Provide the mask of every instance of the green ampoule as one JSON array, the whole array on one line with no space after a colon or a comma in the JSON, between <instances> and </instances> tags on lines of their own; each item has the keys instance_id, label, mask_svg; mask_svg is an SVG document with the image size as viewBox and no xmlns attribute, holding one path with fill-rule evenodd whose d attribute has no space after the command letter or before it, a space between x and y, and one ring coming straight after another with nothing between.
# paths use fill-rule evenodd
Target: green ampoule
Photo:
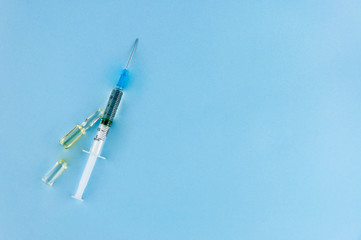
<instances>
[{"instance_id":1,"label":"green ampoule","mask_svg":"<svg viewBox=\"0 0 361 240\"><path fill-rule=\"evenodd\" d=\"M64 171L67 167L67 162L63 161L65 160L59 160L61 161L57 161L54 166L50 169L42 179L42 181L50 186L52 186L55 181Z\"/></svg>"},{"instance_id":2,"label":"green ampoule","mask_svg":"<svg viewBox=\"0 0 361 240\"><path fill-rule=\"evenodd\" d=\"M104 111L100 109L90 116L81 124L76 126L66 135L60 140L60 144L66 149L67 149L71 146L81 137L85 134L86 130L95 124L103 115Z\"/></svg>"}]
</instances>

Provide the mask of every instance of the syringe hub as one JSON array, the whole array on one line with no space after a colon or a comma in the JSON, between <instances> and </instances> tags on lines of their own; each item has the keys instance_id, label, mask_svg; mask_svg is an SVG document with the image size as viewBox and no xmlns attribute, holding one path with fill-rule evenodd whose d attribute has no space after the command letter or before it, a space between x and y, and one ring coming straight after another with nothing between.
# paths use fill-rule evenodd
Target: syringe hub
<instances>
[{"instance_id":1,"label":"syringe hub","mask_svg":"<svg viewBox=\"0 0 361 240\"><path fill-rule=\"evenodd\" d=\"M124 89L123 88L127 83L128 77L129 79L128 75L128 71L129 70L125 69L124 70L123 69L119 78L118 82L116 86L120 89Z\"/></svg>"}]
</instances>

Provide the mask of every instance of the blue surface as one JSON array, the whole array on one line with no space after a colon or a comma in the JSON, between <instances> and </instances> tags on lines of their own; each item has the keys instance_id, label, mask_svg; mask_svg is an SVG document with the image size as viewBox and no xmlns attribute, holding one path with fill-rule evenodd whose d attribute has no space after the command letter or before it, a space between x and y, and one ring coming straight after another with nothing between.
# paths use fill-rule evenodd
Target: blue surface
<instances>
[{"instance_id":1,"label":"blue surface","mask_svg":"<svg viewBox=\"0 0 361 240\"><path fill-rule=\"evenodd\" d=\"M361 44L361 4L359 0L343 1L111 1L84 1L78 4L67 1L19 1L1 0L0 5L0 100L1 114L0 223L0 240L37 239L147 239L162 240L207 239L278 240L361 239ZM87 159L81 148L89 149L95 133L95 127L71 149L65 151L57 141L99 107L104 107L110 93L126 63L136 36L141 40L130 67L130 79L115 122L108 136L103 153L107 160L98 159L82 202L72 199ZM50 189L40 179L54 163L62 158L68 160L70 166Z\"/></svg>"}]
</instances>

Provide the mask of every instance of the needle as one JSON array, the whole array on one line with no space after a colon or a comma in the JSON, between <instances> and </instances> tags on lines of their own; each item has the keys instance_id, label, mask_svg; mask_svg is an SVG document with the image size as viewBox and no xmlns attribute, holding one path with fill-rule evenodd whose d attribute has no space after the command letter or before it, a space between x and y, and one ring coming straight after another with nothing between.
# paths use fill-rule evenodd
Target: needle
<instances>
[{"instance_id":1,"label":"needle","mask_svg":"<svg viewBox=\"0 0 361 240\"><path fill-rule=\"evenodd\" d=\"M136 47L136 46L138 42L138 37L135 41L132 51L127 64L125 69L128 69L129 64L131 60Z\"/></svg>"}]
</instances>

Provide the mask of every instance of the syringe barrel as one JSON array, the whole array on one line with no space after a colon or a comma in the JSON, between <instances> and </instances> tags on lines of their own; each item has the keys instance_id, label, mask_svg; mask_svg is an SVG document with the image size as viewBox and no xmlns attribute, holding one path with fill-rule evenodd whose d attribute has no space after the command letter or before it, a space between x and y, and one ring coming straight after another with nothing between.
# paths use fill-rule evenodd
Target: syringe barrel
<instances>
[{"instance_id":1,"label":"syringe barrel","mask_svg":"<svg viewBox=\"0 0 361 240\"><path fill-rule=\"evenodd\" d=\"M94 137L94 141L90 151L91 154L99 156L101 154L102 148L104 144L105 140L109 130L109 126L105 125L101 123L98 128L96 136ZM97 143L100 142L102 143Z\"/></svg>"},{"instance_id":2,"label":"syringe barrel","mask_svg":"<svg viewBox=\"0 0 361 240\"><path fill-rule=\"evenodd\" d=\"M101 124L103 124L110 127L112 123L119 105L123 94L123 91L117 87L113 89L110 96L103 116L101 122Z\"/></svg>"}]
</instances>

